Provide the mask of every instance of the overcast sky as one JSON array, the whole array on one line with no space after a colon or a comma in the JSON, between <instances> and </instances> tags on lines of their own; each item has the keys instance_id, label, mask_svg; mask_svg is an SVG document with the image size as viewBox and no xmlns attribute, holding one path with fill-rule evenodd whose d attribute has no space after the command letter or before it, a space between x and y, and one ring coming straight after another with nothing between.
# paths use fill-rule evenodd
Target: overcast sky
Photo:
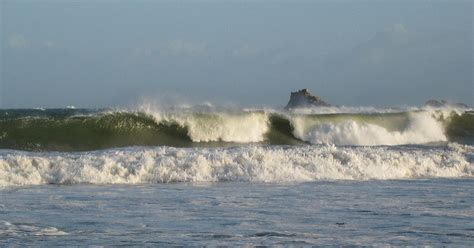
<instances>
[{"instance_id":1,"label":"overcast sky","mask_svg":"<svg viewBox=\"0 0 474 248\"><path fill-rule=\"evenodd\" d=\"M444 99L474 105L473 64L473 3L469 1L277 1L85 1L42 1L0 0L1 17L0 22L1 60L0 107L7 108L29 107L61 107L72 105L79 107L100 107L131 106L143 99L152 99L163 102L190 103L210 102L216 105L250 105L283 106L288 100L290 92L305 87L332 104L390 106L419 105L431 98Z\"/></svg>"}]
</instances>

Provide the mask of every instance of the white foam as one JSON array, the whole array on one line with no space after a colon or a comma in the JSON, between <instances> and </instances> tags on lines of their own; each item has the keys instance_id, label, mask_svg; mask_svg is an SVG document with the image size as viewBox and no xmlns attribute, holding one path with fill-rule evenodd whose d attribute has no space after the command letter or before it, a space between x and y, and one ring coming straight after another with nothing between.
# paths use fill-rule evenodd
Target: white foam
<instances>
[{"instance_id":1,"label":"white foam","mask_svg":"<svg viewBox=\"0 0 474 248\"><path fill-rule=\"evenodd\" d=\"M174 148L168 147L146 148L131 148L82 153L34 153L11 151L0 152L0 186L85 183L92 184L129 184L183 182L207 182L230 181L265 182L294 182L324 180L335 180L404 179L442 177L453 178L474 176L474 146L453 145L443 148L357 147L337 147L333 145L324 145L320 146L250 146L230 148Z\"/></svg>"},{"instance_id":2,"label":"white foam","mask_svg":"<svg viewBox=\"0 0 474 248\"><path fill-rule=\"evenodd\" d=\"M461 113L474 110L471 108L466 108L455 106L432 107L428 106L417 107L417 106L390 107L384 107L362 106L333 106L329 107L311 107L291 109L290 112L297 114L369 114L380 113L378 114L387 113L413 112L422 111L450 113L452 112Z\"/></svg>"},{"instance_id":3,"label":"white foam","mask_svg":"<svg viewBox=\"0 0 474 248\"><path fill-rule=\"evenodd\" d=\"M328 107L305 107L292 109L288 112L301 115L302 114L308 115L309 114L313 115L316 114L356 114L391 113L408 112L421 110L417 107L406 107L388 108L384 108L369 106L332 106Z\"/></svg>"},{"instance_id":4,"label":"white foam","mask_svg":"<svg viewBox=\"0 0 474 248\"><path fill-rule=\"evenodd\" d=\"M40 227L29 224L24 223L20 224L17 224L5 221L0 221L0 236L21 237L33 235L31 236L59 236L67 235L69 234L58 229L54 227Z\"/></svg>"},{"instance_id":5,"label":"white foam","mask_svg":"<svg viewBox=\"0 0 474 248\"><path fill-rule=\"evenodd\" d=\"M238 142L243 143L264 141L265 135L269 128L268 118L265 114L259 113L233 114L221 113L216 115L214 114L203 116L190 115L184 118L174 118L178 123L188 128L188 133L193 142L198 142L220 141L231 142Z\"/></svg>"},{"instance_id":6,"label":"white foam","mask_svg":"<svg viewBox=\"0 0 474 248\"><path fill-rule=\"evenodd\" d=\"M293 134L298 138L316 144L356 145L390 145L413 144L423 144L433 142L437 142L448 141L444 131L443 124L436 119L431 112L413 112L408 115L408 122L406 126L402 127L402 130L390 130L382 126L349 118L342 121L331 121L316 119L309 119L304 116L297 116L292 118L292 123L295 129Z\"/></svg>"},{"instance_id":7,"label":"white foam","mask_svg":"<svg viewBox=\"0 0 474 248\"><path fill-rule=\"evenodd\" d=\"M189 136L193 142L202 142L219 141L244 143L264 141L266 133L270 130L270 114L279 114L289 119L294 128L293 133L295 137L313 144L360 145L390 145L413 144L424 144L432 142L442 142L447 141L444 125L439 119L445 119L453 113L462 114L460 109L430 109L422 110L414 108L407 108L402 112L398 112L394 109L384 109L369 107L330 107L299 109L288 112L271 109L258 110L248 110L218 111L214 109L202 110L197 111L192 108L181 109L177 111L161 110L152 105L144 105L139 110L153 116L157 122L170 121L187 128ZM408 122L403 124L398 130L391 130L381 124L360 120L374 113L390 125L392 113L407 114ZM348 115L341 115L337 119L323 118L329 113L343 113Z\"/></svg>"},{"instance_id":8,"label":"white foam","mask_svg":"<svg viewBox=\"0 0 474 248\"><path fill-rule=\"evenodd\" d=\"M193 142L208 142L213 141L236 142L241 143L260 142L265 140L265 135L269 128L269 118L265 112L218 112L208 111L194 112L194 110L168 111L164 111L154 108L146 107L143 111L153 116L157 122L166 121L175 122L182 126L187 128L189 136Z\"/></svg>"}]
</instances>

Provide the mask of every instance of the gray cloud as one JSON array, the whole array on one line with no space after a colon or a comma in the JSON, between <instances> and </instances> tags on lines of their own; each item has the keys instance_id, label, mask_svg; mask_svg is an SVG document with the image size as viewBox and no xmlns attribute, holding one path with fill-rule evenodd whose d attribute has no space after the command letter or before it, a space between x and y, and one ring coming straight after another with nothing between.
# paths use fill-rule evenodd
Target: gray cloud
<instances>
[{"instance_id":1,"label":"gray cloud","mask_svg":"<svg viewBox=\"0 0 474 248\"><path fill-rule=\"evenodd\" d=\"M43 48L50 48L57 47L58 43L51 40L47 40L41 41L33 40L28 38L24 35L19 33L14 33L7 36L6 43L7 47L8 47L15 50L16 49L22 49Z\"/></svg>"},{"instance_id":2,"label":"gray cloud","mask_svg":"<svg viewBox=\"0 0 474 248\"><path fill-rule=\"evenodd\" d=\"M243 44L239 47L238 48L233 50L232 53L233 56L240 57L247 57L256 55L259 51L260 50L255 47L246 43L244 44Z\"/></svg>"},{"instance_id":3,"label":"gray cloud","mask_svg":"<svg viewBox=\"0 0 474 248\"><path fill-rule=\"evenodd\" d=\"M369 104L374 101L380 102L384 101L386 105L392 105L401 102L400 97L412 99L407 104L419 104L431 98L446 98L450 100L460 99L471 100L467 104L472 104L472 53L469 48L469 39L460 36L456 33L439 35L435 33L431 34L416 32L401 24L394 24L375 33L373 37L353 48L334 57L329 57L323 69L327 72L338 75L330 79L333 82L344 83L346 90L351 90L352 94L345 100Z\"/></svg>"},{"instance_id":4,"label":"gray cloud","mask_svg":"<svg viewBox=\"0 0 474 248\"><path fill-rule=\"evenodd\" d=\"M246 104L284 104L289 91L301 88L308 88L335 104L356 105L373 105L421 104L428 98L447 98L454 101L472 101L472 5L460 3L381 3L361 1L345 4L321 1L224 3L204 2L194 3L193 8L181 3L154 1L134 4L116 3L95 4L86 2L55 4L43 1L33 4L19 4L13 0L5 6L2 26L3 32L3 66L4 106L21 107L44 106L107 106L127 103L144 94L161 96L165 92L172 92L204 101L227 101Z\"/></svg>"},{"instance_id":5,"label":"gray cloud","mask_svg":"<svg viewBox=\"0 0 474 248\"><path fill-rule=\"evenodd\" d=\"M189 41L181 39L177 39L171 41L164 45L159 48L160 52L163 54L174 56L197 56L205 53L207 49L207 44L204 42L197 42Z\"/></svg>"},{"instance_id":6,"label":"gray cloud","mask_svg":"<svg viewBox=\"0 0 474 248\"><path fill-rule=\"evenodd\" d=\"M16 49L26 48L29 47L30 43L26 38L24 35L15 33L8 36L6 44L11 48Z\"/></svg>"}]
</instances>

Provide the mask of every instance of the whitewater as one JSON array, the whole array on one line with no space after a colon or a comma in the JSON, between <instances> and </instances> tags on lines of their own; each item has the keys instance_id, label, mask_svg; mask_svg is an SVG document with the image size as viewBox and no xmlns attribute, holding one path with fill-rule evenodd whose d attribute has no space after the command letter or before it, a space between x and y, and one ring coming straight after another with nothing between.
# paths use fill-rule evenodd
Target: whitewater
<instances>
[{"instance_id":1,"label":"whitewater","mask_svg":"<svg viewBox=\"0 0 474 248\"><path fill-rule=\"evenodd\" d=\"M293 246L373 244L383 246L424 246L451 245L464 246L474 243L474 201L474 113L472 109L411 107L403 108L345 107L302 108L293 110L266 108L219 108L209 104L198 106L181 106L168 108L146 105L131 109L0 109L0 245L36 245L40 246L85 245L179 246L186 245L238 246L259 245Z\"/></svg>"},{"instance_id":2,"label":"whitewater","mask_svg":"<svg viewBox=\"0 0 474 248\"><path fill-rule=\"evenodd\" d=\"M443 148L403 147L394 148L388 147L338 147L333 145L284 147L254 146L223 148L175 148L171 147L115 149L103 151L79 153L33 153L6 151L0 153L0 186L58 184L139 184L185 182L225 182L229 181L250 182L300 182L324 180L346 180L442 178L474 177L474 147L453 144Z\"/></svg>"}]
</instances>

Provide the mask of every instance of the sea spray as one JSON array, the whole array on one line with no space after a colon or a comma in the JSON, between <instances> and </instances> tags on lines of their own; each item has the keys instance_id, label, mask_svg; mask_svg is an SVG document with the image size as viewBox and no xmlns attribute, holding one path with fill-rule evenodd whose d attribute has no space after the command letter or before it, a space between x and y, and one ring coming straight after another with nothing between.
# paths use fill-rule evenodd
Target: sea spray
<instances>
[{"instance_id":1,"label":"sea spray","mask_svg":"<svg viewBox=\"0 0 474 248\"><path fill-rule=\"evenodd\" d=\"M265 135L268 131L269 127L269 119L266 113L255 112L229 113L224 112L222 113L169 113L157 115L153 114L157 122L163 122L161 121L171 122L187 128L190 139L194 142L205 142L218 141L243 143L260 142L265 140Z\"/></svg>"},{"instance_id":2,"label":"sea spray","mask_svg":"<svg viewBox=\"0 0 474 248\"><path fill-rule=\"evenodd\" d=\"M294 133L296 137L314 144L358 145L389 145L412 144L423 144L433 142L441 142L447 140L442 123L433 117L432 113L428 112L411 112L402 114L368 115L351 115L313 116L311 119L306 116L297 116L292 118L292 123L295 129ZM382 123L387 120L389 123Z\"/></svg>"}]
</instances>

